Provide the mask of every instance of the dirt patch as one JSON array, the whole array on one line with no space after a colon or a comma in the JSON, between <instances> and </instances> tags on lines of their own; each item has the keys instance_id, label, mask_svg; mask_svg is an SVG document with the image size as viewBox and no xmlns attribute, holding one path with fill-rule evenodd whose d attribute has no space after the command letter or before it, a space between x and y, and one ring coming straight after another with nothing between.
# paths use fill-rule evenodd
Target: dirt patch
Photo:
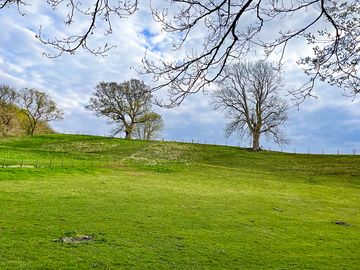
<instances>
[{"instance_id":1,"label":"dirt patch","mask_svg":"<svg viewBox=\"0 0 360 270\"><path fill-rule=\"evenodd\" d=\"M59 238L54 240L54 242L68 243L75 244L90 242L90 241L94 240L94 237L91 235L73 235L75 236L64 235Z\"/></svg>"},{"instance_id":2,"label":"dirt patch","mask_svg":"<svg viewBox=\"0 0 360 270\"><path fill-rule=\"evenodd\" d=\"M352 225L344 221L334 221L336 222L332 222L335 223L336 225L345 226L350 226Z\"/></svg>"}]
</instances>

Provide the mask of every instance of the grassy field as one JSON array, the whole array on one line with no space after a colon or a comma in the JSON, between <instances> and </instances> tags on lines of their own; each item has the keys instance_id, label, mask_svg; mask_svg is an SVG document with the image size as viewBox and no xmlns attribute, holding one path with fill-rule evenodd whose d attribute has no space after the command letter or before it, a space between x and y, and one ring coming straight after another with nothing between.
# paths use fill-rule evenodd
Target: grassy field
<instances>
[{"instance_id":1,"label":"grassy field","mask_svg":"<svg viewBox=\"0 0 360 270\"><path fill-rule=\"evenodd\" d=\"M13 139L0 139L0 160L11 160L15 163L33 164L37 162L45 165L38 168L2 168L0 163L0 269L360 269L360 156L299 155L269 152L252 153L242 148L163 142L130 141L88 136L47 135ZM63 239L79 239L85 235L90 239L79 243L68 243ZM53 159L52 167L44 166Z\"/></svg>"}]
</instances>

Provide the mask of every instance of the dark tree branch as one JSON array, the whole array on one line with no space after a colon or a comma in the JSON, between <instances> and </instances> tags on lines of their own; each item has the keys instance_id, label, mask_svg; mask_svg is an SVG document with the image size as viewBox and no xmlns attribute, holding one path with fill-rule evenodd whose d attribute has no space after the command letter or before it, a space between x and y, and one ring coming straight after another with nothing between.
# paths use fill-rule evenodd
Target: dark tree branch
<instances>
[{"instance_id":1,"label":"dark tree branch","mask_svg":"<svg viewBox=\"0 0 360 270\"><path fill-rule=\"evenodd\" d=\"M277 67L279 69L286 55L286 48L294 39L300 37L313 47L313 55L302 58L297 62L309 77L308 82L290 92L298 103L309 96L313 96L312 91L317 81L324 81L332 85L345 89L347 94L354 96L360 92L359 64L360 60L360 1L312 0L193 0L170 0L171 8L162 10L151 7L151 12L155 21L161 23L163 31L171 35L175 41L173 50L178 51L176 59L169 61L162 59L151 59L145 54L142 65L142 73L151 74L155 83L153 90L165 89L169 90L169 103L163 104L170 107L180 104L186 96L204 90L210 84L217 81L221 76L225 67L235 61L242 60L251 52L264 50L265 57L279 52ZM93 0L89 2L77 0L48 0L47 2L54 10L66 8L68 12L63 22L68 26L76 25L77 19L88 20L87 28L79 33L73 33L62 38L57 37L49 39L44 37L45 26L40 27L37 37L41 42L54 48L57 53L46 56L56 57L66 53L74 54L79 48L98 55L104 55L115 46L106 44L96 49L90 43L92 34L101 31L106 35L112 34L112 19L130 16L137 10L138 0ZM199 28L206 35L198 48L190 47L188 42ZM27 5L27 0L0 0L0 10L13 5ZM289 26L292 18L303 18L294 26Z\"/></svg>"},{"instance_id":2,"label":"dark tree branch","mask_svg":"<svg viewBox=\"0 0 360 270\"><path fill-rule=\"evenodd\" d=\"M93 48L88 42L91 35L98 31L97 29L103 29L105 36L112 34L112 21L115 17L122 18L131 15L137 10L138 4L138 0L118 0L114 1L108 0L93 0L91 5L91 1L69 0L47 0L47 2L56 13L56 9L67 9L68 11L63 23L67 26L76 25L76 17L80 20L88 20L88 24L83 32L76 34L71 34L62 38L55 37L53 38L45 38L43 32L46 26L41 25L37 34L36 37L42 43L55 49L56 53L47 53L43 54L51 58L58 57L65 53L73 54L81 48L93 54L104 56L110 50L116 46L106 44L97 48ZM0 10L11 5L17 5L18 10L21 15L26 15L20 11L20 5L29 5L26 0L0 0Z\"/></svg>"},{"instance_id":3,"label":"dark tree branch","mask_svg":"<svg viewBox=\"0 0 360 270\"><path fill-rule=\"evenodd\" d=\"M266 56L280 50L277 67L280 70L289 43L297 37L304 37L309 43L314 45L314 51L315 57L300 59L299 64L304 66L304 72L310 76L307 83L291 92L298 103L312 95L312 91L318 79L348 90L353 94L360 92L359 65L360 20L356 14L360 14L360 1L303 0L289 1L282 0L234 1L227 0L219 1L209 0L200 2L191 0L185 1L172 0L172 4L178 4L179 10L172 14L168 10L164 11L152 9L153 17L162 24L164 30L178 38L178 44L174 45L175 50L186 51L185 56L181 61L177 59L173 61L151 60L146 56L143 61L143 72L151 74L156 84L154 91L164 88L169 89L170 103L164 104L171 107L179 104L187 95L205 90L206 86L219 79L226 65L230 64L235 60L242 59L247 56L248 52L257 48L263 48ZM185 47L186 43L192 36L192 32L197 26L205 28L207 35L200 49L189 54ZM270 40L264 38L267 30L274 31L265 27L271 24L276 23L280 30L278 34L274 32ZM287 24L291 17L303 17L299 25L286 30ZM317 28L319 29L318 36L307 32ZM332 29L326 31L323 22L327 22Z\"/></svg>"}]
</instances>

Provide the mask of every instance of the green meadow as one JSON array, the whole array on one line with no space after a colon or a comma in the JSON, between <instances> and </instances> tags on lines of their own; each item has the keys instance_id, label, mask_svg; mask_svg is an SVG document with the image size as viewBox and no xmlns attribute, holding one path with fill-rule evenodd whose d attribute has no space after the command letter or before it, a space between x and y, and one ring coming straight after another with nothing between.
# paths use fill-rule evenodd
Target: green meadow
<instances>
[{"instance_id":1,"label":"green meadow","mask_svg":"<svg viewBox=\"0 0 360 270\"><path fill-rule=\"evenodd\" d=\"M290 154L267 151L256 153L235 147L165 142L152 142L106 138L93 136L59 135L45 135L0 140L0 269L360 269L360 156Z\"/></svg>"}]
</instances>

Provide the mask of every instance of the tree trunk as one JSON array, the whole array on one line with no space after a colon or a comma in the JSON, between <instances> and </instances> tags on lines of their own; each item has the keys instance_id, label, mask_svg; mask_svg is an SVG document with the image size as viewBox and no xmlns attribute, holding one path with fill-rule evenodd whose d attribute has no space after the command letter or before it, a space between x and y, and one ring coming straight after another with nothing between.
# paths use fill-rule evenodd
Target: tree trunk
<instances>
[{"instance_id":1,"label":"tree trunk","mask_svg":"<svg viewBox=\"0 0 360 270\"><path fill-rule=\"evenodd\" d=\"M132 139L132 135L134 128L134 124L128 124L127 126L126 124L125 131L125 139Z\"/></svg>"},{"instance_id":2,"label":"tree trunk","mask_svg":"<svg viewBox=\"0 0 360 270\"><path fill-rule=\"evenodd\" d=\"M260 146L259 142L260 136L260 132L256 130L254 130L252 136L253 136L252 145L252 151L255 151L256 152L260 150Z\"/></svg>"},{"instance_id":3,"label":"tree trunk","mask_svg":"<svg viewBox=\"0 0 360 270\"><path fill-rule=\"evenodd\" d=\"M27 135L32 135L30 136L34 135L34 130L35 132L36 125L30 125L27 129Z\"/></svg>"},{"instance_id":4,"label":"tree trunk","mask_svg":"<svg viewBox=\"0 0 360 270\"><path fill-rule=\"evenodd\" d=\"M132 137L132 132L129 130L125 130L125 139L131 139Z\"/></svg>"}]
</instances>

